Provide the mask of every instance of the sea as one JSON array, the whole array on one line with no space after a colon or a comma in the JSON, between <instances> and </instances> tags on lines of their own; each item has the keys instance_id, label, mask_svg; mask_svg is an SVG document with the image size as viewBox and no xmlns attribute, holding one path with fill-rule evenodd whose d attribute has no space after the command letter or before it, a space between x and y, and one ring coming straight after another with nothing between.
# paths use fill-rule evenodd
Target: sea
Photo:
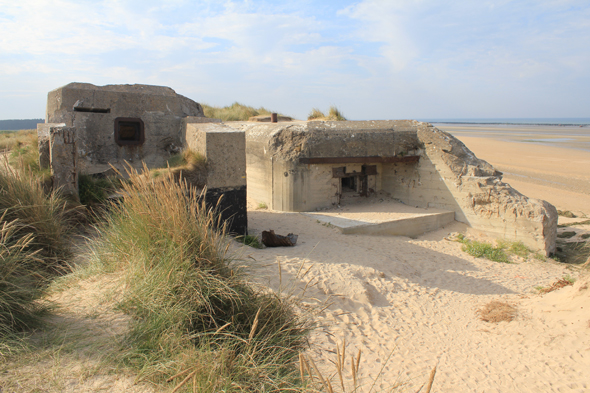
<instances>
[{"instance_id":1,"label":"sea","mask_svg":"<svg viewBox=\"0 0 590 393\"><path fill-rule=\"evenodd\" d=\"M443 118L436 119L420 119L420 121L442 124L471 124L494 125L528 125L551 126L585 126L590 127L590 118Z\"/></svg>"},{"instance_id":2,"label":"sea","mask_svg":"<svg viewBox=\"0 0 590 393\"><path fill-rule=\"evenodd\" d=\"M449 132L460 139L465 136L492 138L505 141L549 146L581 150L590 152L590 118L485 118L453 119L448 118L444 119L422 119L439 128Z\"/></svg>"}]
</instances>

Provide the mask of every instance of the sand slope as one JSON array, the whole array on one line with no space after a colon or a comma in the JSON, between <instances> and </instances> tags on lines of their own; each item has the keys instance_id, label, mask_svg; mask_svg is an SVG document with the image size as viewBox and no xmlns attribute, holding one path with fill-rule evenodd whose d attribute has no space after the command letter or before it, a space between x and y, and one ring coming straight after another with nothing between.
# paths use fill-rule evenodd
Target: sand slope
<instances>
[{"instance_id":1,"label":"sand slope","mask_svg":"<svg viewBox=\"0 0 590 393\"><path fill-rule=\"evenodd\" d=\"M300 235L297 247L258 250L246 247L242 251L255 268L256 279L276 290L288 291L293 282L299 290L311 281L306 293L306 302L333 302L317 318L320 328L313 334L310 354L327 374L334 374L335 346L345 340L348 354L362 350L361 373L367 391L375 378L377 391L403 381L406 390L414 392L425 383L433 366L438 365L433 392L510 392L587 391L590 387L590 314L570 311L570 317L562 319L560 302L549 313L551 295L537 296L534 286L546 286L570 272L562 265L552 262L530 262L503 264L471 257L461 251L459 243L443 240L448 232L466 229L464 225L457 223L417 239L355 235L344 235L301 214L251 211L249 215L249 227L256 231L273 229L279 234L294 233ZM502 299L518 306L519 314L515 321L492 324L479 320L475 311L492 299Z\"/></svg>"}]
</instances>

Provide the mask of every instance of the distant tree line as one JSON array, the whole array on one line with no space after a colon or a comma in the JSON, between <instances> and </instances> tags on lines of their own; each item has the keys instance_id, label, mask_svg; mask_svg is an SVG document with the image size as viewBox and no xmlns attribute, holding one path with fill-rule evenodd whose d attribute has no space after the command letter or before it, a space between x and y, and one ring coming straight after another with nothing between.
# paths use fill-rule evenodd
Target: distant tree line
<instances>
[{"instance_id":1,"label":"distant tree line","mask_svg":"<svg viewBox=\"0 0 590 393\"><path fill-rule=\"evenodd\" d=\"M36 129L38 123L45 123L44 119L24 119L4 120L0 120L0 130L15 130L32 129Z\"/></svg>"}]
</instances>

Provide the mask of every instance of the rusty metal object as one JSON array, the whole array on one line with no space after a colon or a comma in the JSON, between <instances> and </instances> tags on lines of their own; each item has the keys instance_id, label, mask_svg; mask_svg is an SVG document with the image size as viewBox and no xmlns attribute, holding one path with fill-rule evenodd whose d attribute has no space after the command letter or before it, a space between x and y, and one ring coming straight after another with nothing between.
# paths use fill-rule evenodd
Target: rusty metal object
<instances>
[{"instance_id":1,"label":"rusty metal object","mask_svg":"<svg viewBox=\"0 0 590 393\"><path fill-rule=\"evenodd\" d=\"M277 123L278 121L278 117L277 113L271 113L271 123Z\"/></svg>"},{"instance_id":2,"label":"rusty metal object","mask_svg":"<svg viewBox=\"0 0 590 393\"><path fill-rule=\"evenodd\" d=\"M298 236L290 233L286 236L278 235L275 234L274 229L269 231L262 231L262 242L265 246L270 247L295 246Z\"/></svg>"}]
</instances>

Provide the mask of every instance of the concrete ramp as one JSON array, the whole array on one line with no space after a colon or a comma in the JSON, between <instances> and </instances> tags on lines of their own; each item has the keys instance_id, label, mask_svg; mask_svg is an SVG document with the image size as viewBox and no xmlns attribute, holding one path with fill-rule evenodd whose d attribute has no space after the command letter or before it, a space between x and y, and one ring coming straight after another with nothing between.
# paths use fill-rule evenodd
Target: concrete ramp
<instances>
[{"instance_id":1,"label":"concrete ramp","mask_svg":"<svg viewBox=\"0 0 590 393\"><path fill-rule=\"evenodd\" d=\"M454 221L454 212L431 208L417 208L394 202L365 205L360 204L337 209L319 212L307 212L301 213L322 223L331 225L339 229L342 233L347 234L388 235L415 237L430 231L436 230Z\"/></svg>"}]
</instances>

